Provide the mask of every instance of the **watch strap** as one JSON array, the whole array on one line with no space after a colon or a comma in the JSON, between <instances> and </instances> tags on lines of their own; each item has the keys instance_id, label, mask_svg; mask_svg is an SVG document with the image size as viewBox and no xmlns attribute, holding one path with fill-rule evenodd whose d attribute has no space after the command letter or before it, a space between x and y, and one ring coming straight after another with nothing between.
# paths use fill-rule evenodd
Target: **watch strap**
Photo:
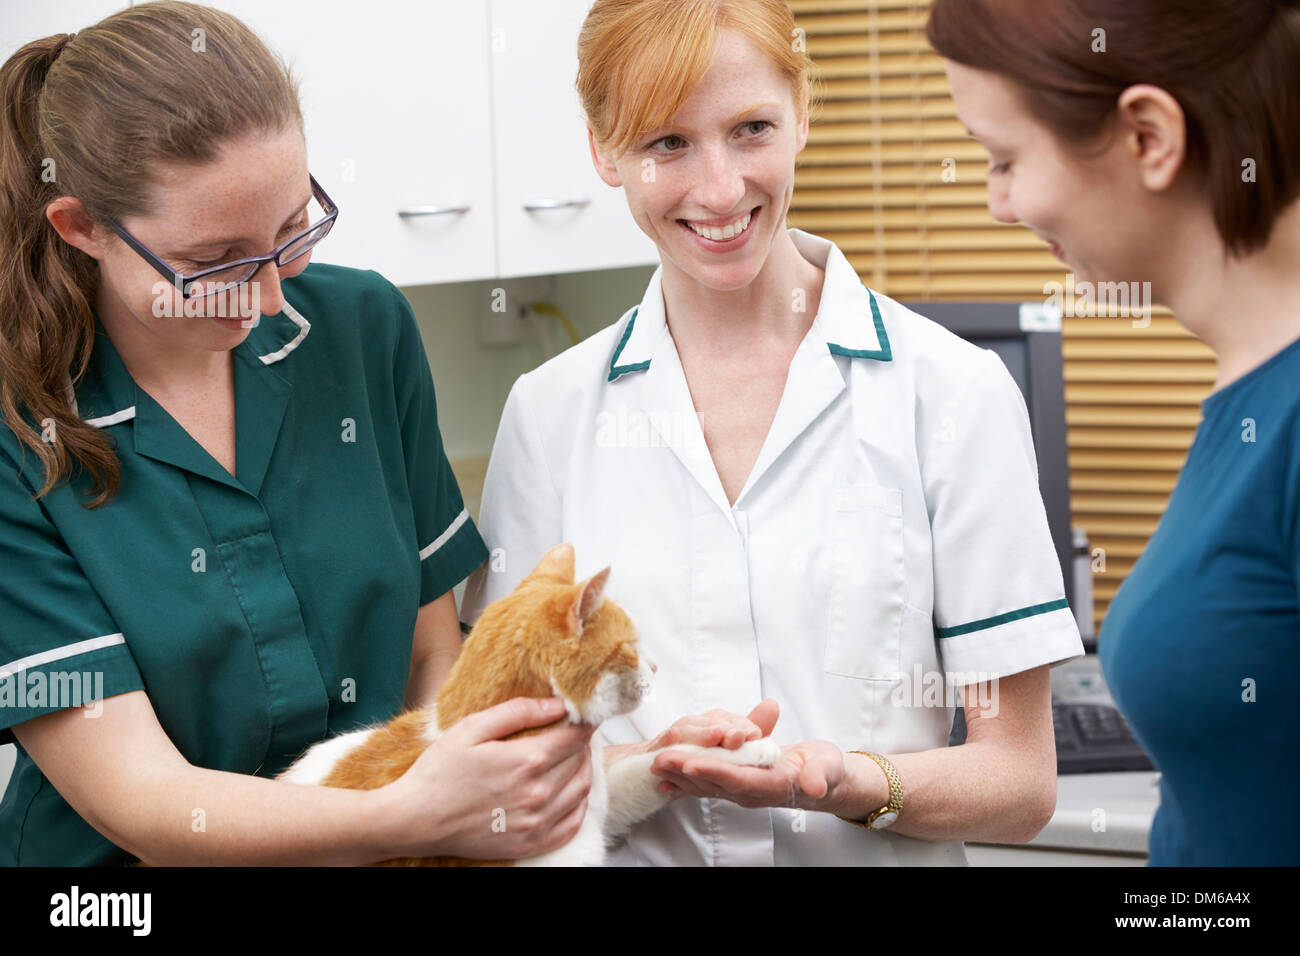
<instances>
[{"instance_id":1,"label":"watch strap","mask_svg":"<svg viewBox=\"0 0 1300 956\"><path fill-rule=\"evenodd\" d=\"M901 778L893 764L882 755L870 752L855 750L849 753L857 753L868 757L878 764L888 779L890 788L890 798L888 804L872 812L865 821L841 817L845 821L868 829L877 830L885 828L871 826L883 813L892 812L896 817L901 814L904 792Z\"/></svg>"}]
</instances>

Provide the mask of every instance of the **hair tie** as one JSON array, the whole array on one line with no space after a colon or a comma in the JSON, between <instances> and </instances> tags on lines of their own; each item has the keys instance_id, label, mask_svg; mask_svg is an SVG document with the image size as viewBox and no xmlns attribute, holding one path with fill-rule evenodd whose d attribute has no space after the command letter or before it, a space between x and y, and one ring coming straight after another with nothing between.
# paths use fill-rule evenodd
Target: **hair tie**
<instances>
[{"instance_id":1,"label":"hair tie","mask_svg":"<svg viewBox=\"0 0 1300 956\"><path fill-rule=\"evenodd\" d=\"M68 44L77 34L71 33L62 36L57 42L51 53L49 62L52 64L60 55Z\"/></svg>"}]
</instances>

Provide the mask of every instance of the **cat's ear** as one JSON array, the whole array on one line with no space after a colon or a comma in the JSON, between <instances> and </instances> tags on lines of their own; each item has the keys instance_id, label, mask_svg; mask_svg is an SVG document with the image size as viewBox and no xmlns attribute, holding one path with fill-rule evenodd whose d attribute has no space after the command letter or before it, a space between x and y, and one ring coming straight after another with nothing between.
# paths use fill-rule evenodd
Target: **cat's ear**
<instances>
[{"instance_id":1,"label":"cat's ear","mask_svg":"<svg viewBox=\"0 0 1300 956\"><path fill-rule=\"evenodd\" d=\"M588 623L600 606L604 598L604 589L611 569L607 567L573 590L566 618L567 632L572 635L581 635L584 624Z\"/></svg>"},{"instance_id":2,"label":"cat's ear","mask_svg":"<svg viewBox=\"0 0 1300 956\"><path fill-rule=\"evenodd\" d=\"M529 577L553 579L571 585L575 579L575 557L574 548L571 543L563 543L548 551L542 558L534 570L530 573Z\"/></svg>"}]
</instances>

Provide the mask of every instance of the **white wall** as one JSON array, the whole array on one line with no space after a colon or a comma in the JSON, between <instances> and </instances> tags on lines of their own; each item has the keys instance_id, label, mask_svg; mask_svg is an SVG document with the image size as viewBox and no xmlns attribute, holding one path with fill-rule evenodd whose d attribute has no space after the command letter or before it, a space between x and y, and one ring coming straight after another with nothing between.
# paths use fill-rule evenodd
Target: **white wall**
<instances>
[{"instance_id":1,"label":"white wall","mask_svg":"<svg viewBox=\"0 0 1300 956\"><path fill-rule=\"evenodd\" d=\"M402 288L417 316L432 370L439 408L440 429L449 460L488 456L509 389L518 376L542 363L546 359L540 344L529 343L500 347L480 346L475 325L479 313L487 310L493 289L504 283L498 280ZM563 310L584 338L617 321L626 310L639 303L654 268L644 267L557 275L555 304ZM566 339L558 325L552 325L557 342Z\"/></svg>"}]
</instances>

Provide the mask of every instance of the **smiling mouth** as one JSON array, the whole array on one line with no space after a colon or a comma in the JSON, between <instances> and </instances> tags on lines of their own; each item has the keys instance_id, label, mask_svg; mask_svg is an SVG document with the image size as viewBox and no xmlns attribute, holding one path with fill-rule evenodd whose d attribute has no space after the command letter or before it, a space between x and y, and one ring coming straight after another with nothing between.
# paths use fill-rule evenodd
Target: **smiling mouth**
<instances>
[{"instance_id":1,"label":"smiling mouth","mask_svg":"<svg viewBox=\"0 0 1300 956\"><path fill-rule=\"evenodd\" d=\"M744 233L752 223L753 218L758 214L760 207L756 207L748 213L729 223L722 226L713 226L703 225L684 219L676 220L702 238L717 242L724 242L729 241Z\"/></svg>"}]
</instances>

